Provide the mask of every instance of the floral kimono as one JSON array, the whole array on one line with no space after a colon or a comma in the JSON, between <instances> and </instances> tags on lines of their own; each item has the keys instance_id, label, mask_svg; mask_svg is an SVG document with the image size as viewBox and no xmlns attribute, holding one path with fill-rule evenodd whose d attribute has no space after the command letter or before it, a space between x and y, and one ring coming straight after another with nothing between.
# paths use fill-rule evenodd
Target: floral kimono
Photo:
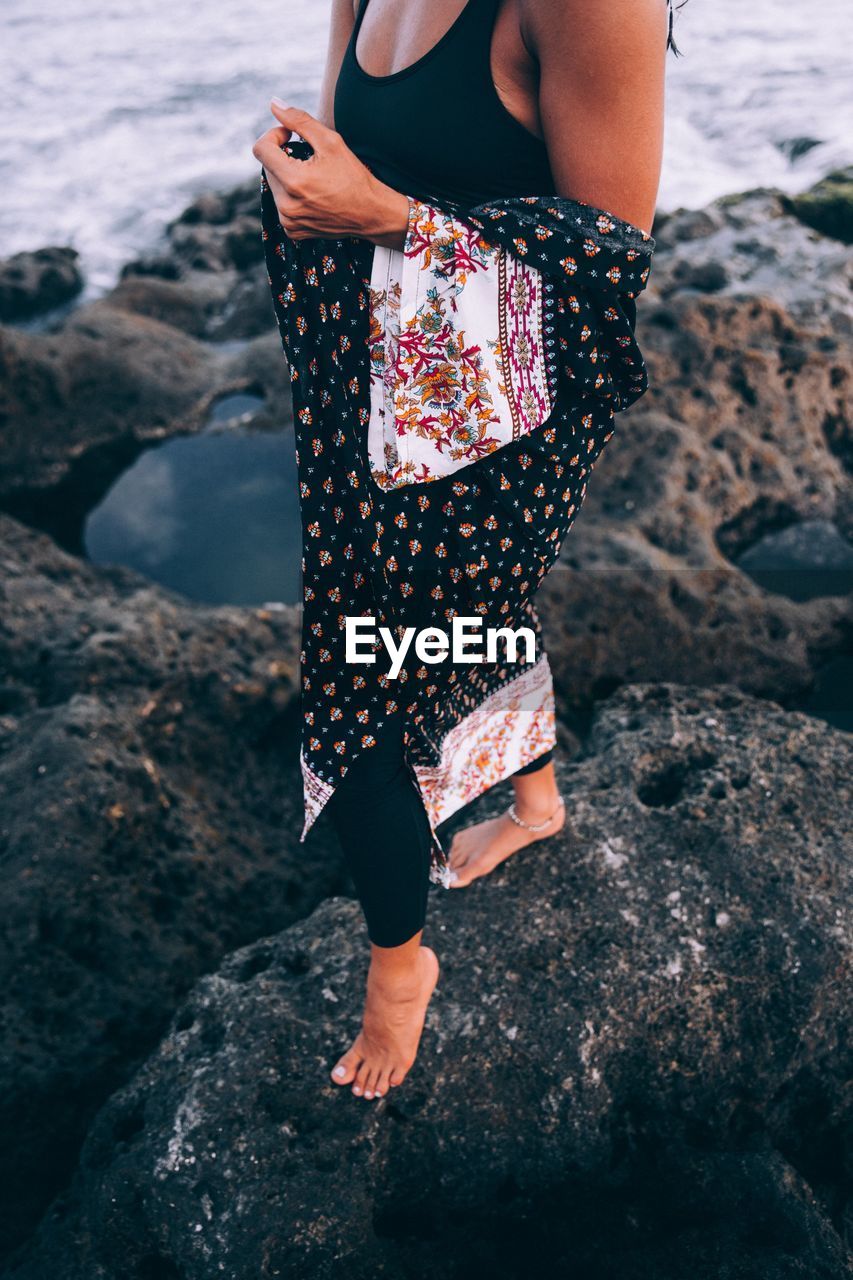
<instances>
[{"instance_id":1,"label":"floral kimono","mask_svg":"<svg viewBox=\"0 0 853 1280\"><path fill-rule=\"evenodd\" d=\"M264 172L261 197L264 248L275 314L291 377L302 527L302 766L305 812L301 841L355 758L375 745L390 717L402 714L405 758L429 816L433 839L431 880L448 884L448 857L434 829L454 812L555 745L554 687L532 599L581 507L590 471L613 430L613 417L647 389L647 370L634 336L635 298L647 281L655 242L647 233L600 209L557 195L521 196L468 206L411 192L404 248L390 250L360 237L289 239L282 227ZM524 662L507 649L478 661L424 661L411 649L396 676L380 639L367 646L374 662L346 661L345 618L371 618L397 635L414 622L450 633L454 619L533 633L533 660ZM307 142L291 139L283 148L299 159L311 154Z\"/></svg>"}]
</instances>

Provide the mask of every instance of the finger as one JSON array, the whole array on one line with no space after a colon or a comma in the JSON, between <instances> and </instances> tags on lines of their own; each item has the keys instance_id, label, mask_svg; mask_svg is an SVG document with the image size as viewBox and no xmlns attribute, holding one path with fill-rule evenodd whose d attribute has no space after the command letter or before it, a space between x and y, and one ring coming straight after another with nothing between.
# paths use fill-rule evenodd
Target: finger
<instances>
[{"instance_id":1,"label":"finger","mask_svg":"<svg viewBox=\"0 0 853 1280\"><path fill-rule=\"evenodd\" d=\"M334 130L329 128L303 109L289 106L277 98L273 98L271 104L271 112L285 127L299 133L311 146L316 154L328 149L341 136Z\"/></svg>"},{"instance_id":2,"label":"finger","mask_svg":"<svg viewBox=\"0 0 853 1280\"><path fill-rule=\"evenodd\" d=\"M275 127L264 132L255 142L252 149L255 156L261 163L266 164L267 160L275 160L280 156L284 156L280 149L291 137L292 131L282 127Z\"/></svg>"},{"instance_id":3,"label":"finger","mask_svg":"<svg viewBox=\"0 0 853 1280\"><path fill-rule=\"evenodd\" d=\"M276 138L265 135L254 144L253 153L261 163L269 179L273 179L287 193L297 196L302 192L302 184L305 176L304 161L296 159L280 149L280 143ZM269 134L287 133L287 130L272 130Z\"/></svg>"}]
</instances>

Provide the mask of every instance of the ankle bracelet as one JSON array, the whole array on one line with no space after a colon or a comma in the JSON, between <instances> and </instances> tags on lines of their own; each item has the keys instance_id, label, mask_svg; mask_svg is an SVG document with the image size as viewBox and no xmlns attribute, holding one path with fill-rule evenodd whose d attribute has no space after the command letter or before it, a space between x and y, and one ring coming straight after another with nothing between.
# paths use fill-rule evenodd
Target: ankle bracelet
<instances>
[{"instance_id":1,"label":"ankle bracelet","mask_svg":"<svg viewBox=\"0 0 853 1280\"><path fill-rule=\"evenodd\" d=\"M564 805L564 800L560 796L557 806L551 815L543 821L535 824L524 821L516 813L514 800L510 805L507 812L511 819L519 826L529 831L534 832L544 830L553 820L562 805Z\"/></svg>"}]
</instances>

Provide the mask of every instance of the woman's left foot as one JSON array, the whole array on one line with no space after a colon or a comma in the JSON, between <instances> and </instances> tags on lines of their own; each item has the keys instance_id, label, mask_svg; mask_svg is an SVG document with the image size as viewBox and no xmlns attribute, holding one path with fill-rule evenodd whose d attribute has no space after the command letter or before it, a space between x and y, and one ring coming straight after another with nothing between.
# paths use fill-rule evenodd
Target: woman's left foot
<instances>
[{"instance_id":1,"label":"woman's left foot","mask_svg":"<svg viewBox=\"0 0 853 1280\"><path fill-rule=\"evenodd\" d=\"M541 831L531 832L517 825L507 813L474 825L459 832L454 836L449 853L451 876L450 888L463 888L475 879L488 874L515 852L528 845L556 834L565 825L565 804L559 801L554 807L553 815Z\"/></svg>"}]
</instances>

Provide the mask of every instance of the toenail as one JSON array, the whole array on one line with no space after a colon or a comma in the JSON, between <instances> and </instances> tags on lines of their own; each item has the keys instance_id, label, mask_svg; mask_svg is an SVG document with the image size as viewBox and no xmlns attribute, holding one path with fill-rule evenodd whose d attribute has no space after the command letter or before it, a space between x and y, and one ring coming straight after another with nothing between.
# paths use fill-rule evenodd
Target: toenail
<instances>
[{"instance_id":1,"label":"toenail","mask_svg":"<svg viewBox=\"0 0 853 1280\"><path fill-rule=\"evenodd\" d=\"M343 1065L339 1065L334 1068L333 1074L338 1077L341 1077L345 1075L345 1068Z\"/></svg>"},{"instance_id":2,"label":"toenail","mask_svg":"<svg viewBox=\"0 0 853 1280\"><path fill-rule=\"evenodd\" d=\"M364 1095L367 1099L371 1099L373 1097L373 1093L370 1091L365 1091Z\"/></svg>"},{"instance_id":3,"label":"toenail","mask_svg":"<svg viewBox=\"0 0 853 1280\"><path fill-rule=\"evenodd\" d=\"M355 1095L360 1096L362 1091L359 1087L354 1087L353 1092Z\"/></svg>"}]
</instances>

